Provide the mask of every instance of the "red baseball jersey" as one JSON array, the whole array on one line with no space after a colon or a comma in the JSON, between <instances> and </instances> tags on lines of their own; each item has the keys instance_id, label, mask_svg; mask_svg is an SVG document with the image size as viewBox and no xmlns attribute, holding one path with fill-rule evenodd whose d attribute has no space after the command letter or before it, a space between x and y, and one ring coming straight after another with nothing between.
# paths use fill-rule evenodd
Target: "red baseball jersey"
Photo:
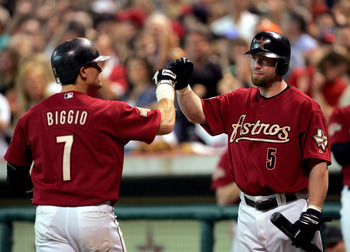
<instances>
[{"instance_id":1,"label":"red baseball jersey","mask_svg":"<svg viewBox=\"0 0 350 252\"><path fill-rule=\"evenodd\" d=\"M338 143L345 143L350 142L350 106L340 108L336 108L333 112L329 120L329 130L330 144L332 145ZM350 186L350 165L346 165L342 167L343 180L343 184L346 185Z\"/></svg>"},{"instance_id":2,"label":"red baseball jersey","mask_svg":"<svg viewBox=\"0 0 350 252\"><path fill-rule=\"evenodd\" d=\"M7 161L16 165L23 166L31 165L33 160L32 179L34 187L33 205L78 206L90 205L106 201L112 201L115 205L119 197L119 187L122 173L124 157L124 145L131 140L137 140L151 143L155 137L160 124L160 110L150 110L133 107L124 102L100 100L78 92L68 92L53 95L31 109L21 118L16 127L12 141L5 156Z\"/></svg>"},{"instance_id":3,"label":"red baseball jersey","mask_svg":"<svg viewBox=\"0 0 350 252\"><path fill-rule=\"evenodd\" d=\"M228 145L231 155L232 170L235 182L242 191L249 195L268 195L276 193L285 193L308 192L308 175L309 171L304 162L308 159L319 159L331 163L331 157L327 139L327 127L325 118L318 104L309 97L294 87L290 87L278 95L268 99L261 96L257 87L252 87L248 89L243 88L214 98L201 100L208 125L203 125L209 134L214 135L224 133L228 134Z\"/></svg>"},{"instance_id":4,"label":"red baseball jersey","mask_svg":"<svg viewBox=\"0 0 350 252\"><path fill-rule=\"evenodd\" d=\"M230 153L227 149L223 154L220 158L220 159L217 166L214 171L212 177L211 186L211 190L215 190L216 188L220 186L224 186L234 182L234 180L231 169L232 165L230 165L231 160L230 157Z\"/></svg>"}]
</instances>

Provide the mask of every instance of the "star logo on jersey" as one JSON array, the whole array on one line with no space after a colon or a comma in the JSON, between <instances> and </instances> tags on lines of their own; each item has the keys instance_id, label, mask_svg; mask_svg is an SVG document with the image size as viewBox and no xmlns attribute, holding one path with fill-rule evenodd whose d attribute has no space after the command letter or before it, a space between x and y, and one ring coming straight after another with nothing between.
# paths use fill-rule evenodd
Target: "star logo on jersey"
<instances>
[{"instance_id":1,"label":"star logo on jersey","mask_svg":"<svg viewBox=\"0 0 350 252\"><path fill-rule=\"evenodd\" d=\"M312 136L315 141L316 141L318 148L320 148L324 151L325 151L328 144L328 139L326 135L325 135L323 130L318 128L316 133L317 134Z\"/></svg>"},{"instance_id":2,"label":"star logo on jersey","mask_svg":"<svg viewBox=\"0 0 350 252\"><path fill-rule=\"evenodd\" d=\"M264 44L268 43L268 41L264 41L263 37L259 38L261 39L255 41L254 46L253 45L254 49L255 49L259 47L262 49L264 49Z\"/></svg>"},{"instance_id":3,"label":"star logo on jersey","mask_svg":"<svg viewBox=\"0 0 350 252\"><path fill-rule=\"evenodd\" d=\"M142 108L140 107L136 107L140 112L140 116L147 117L148 117L148 112L151 110L149 109Z\"/></svg>"}]
</instances>

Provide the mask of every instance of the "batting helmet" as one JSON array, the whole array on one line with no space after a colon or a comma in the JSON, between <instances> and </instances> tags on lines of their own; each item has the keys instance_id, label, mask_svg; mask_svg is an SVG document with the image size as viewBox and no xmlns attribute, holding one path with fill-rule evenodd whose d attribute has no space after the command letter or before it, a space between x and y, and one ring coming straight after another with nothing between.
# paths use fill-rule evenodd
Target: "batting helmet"
<instances>
[{"instance_id":1,"label":"batting helmet","mask_svg":"<svg viewBox=\"0 0 350 252\"><path fill-rule=\"evenodd\" d=\"M264 57L277 59L276 68L276 73L282 76L288 71L290 59L291 49L290 42L286 37L281 34L274 32L268 31L264 31L257 34L253 39L251 43L250 50L245 53L246 54L256 55L260 56L264 56Z\"/></svg>"},{"instance_id":2,"label":"batting helmet","mask_svg":"<svg viewBox=\"0 0 350 252\"><path fill-rule=\"evenodd\" d=\"M77 76L79 72L81 67L93 62L99 62L104 61L110 58L109 56L101 56L91 41L85 38L76 38L64 42L56 47L52 54L51 59L51 63L54 75L57 83L67 84L72 83Z\"/></svg>"}]
</instances>

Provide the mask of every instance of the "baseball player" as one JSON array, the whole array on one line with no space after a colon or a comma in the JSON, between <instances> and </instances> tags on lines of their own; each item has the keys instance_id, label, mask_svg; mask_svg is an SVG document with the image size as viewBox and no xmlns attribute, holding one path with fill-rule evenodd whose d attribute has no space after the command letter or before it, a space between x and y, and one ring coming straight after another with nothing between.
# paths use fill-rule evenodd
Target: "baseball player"
<instances>
[{"instance_id":1,"label":"baseball player","mask_svg":"<svg viewBox=\"0 0 350 252\"><path fill-rule=\"evenodd\" d=\"M115 217L113 207L119 199L119 187L123 168L124 146L129 140L137 140L151 143L156 135L168 134L172 131L175 121L174 95L174 83L163 79L169 70L155 72L154 80L157 86L158 109L152 110L130 106L124 102L95 99L86 94L90 91L102 87L100 62L108 60L110 56L101 56L91 41L84 38L76 38L62 43L53 52L51 59L52 68L57 82L62 84L62 92L48 98L32 108L20 119L16 127L12 141L5 156L8 174L7 179L9 184L20 191L33 192L32 204L36 206L35 241L37 251L122 251L126 251L122 235ZM28 173L33 162L31 175Z\"/></svg>"},{"instance_id":2,"label":"baseball player","mask_svg":"<svg viewBox=\"0 0 350 252\"><path fill-rule=\"evenodd\" d=\"M231 167L230 162L230 154L227 149L221 156L219 161L212 175L212 177L210 189L215 191L216 199L217 203L222 206L227 205L233 204L239 202L239 189L234 181L230 168Z\"/></svg>"},{"instance_id":3,"label":"baseball player","mask_svg":"<svg viewBox=\"0 0 350 252\"><path fill-rule=\"evenodd\" d=\"M236 204L240 202L239 195L239 189L235 182L231 171L230 158L230 153L227 149L222 155L213 173L212 178L211 185L210 189L215 191L216 200L217 204L223 206L227 205ZM230 231L232 234L232 250L230 251L235 251L235 247L237 243L236 240L236 228L237 224L235 219L234 221L233 219Z\"/></svg>"},{"instance_id":4,"label":"baseball player","mask_svg":"<svg viewBox=\"0 0 350 252\"><path fill-rule=\"evenodd\" d=\"M350 251L350 184L350 119L350 105L340 108L336 108L333 112L329 120L329 134L331 149L337 162L342 166L343 184L343 189L341 193L341 208L340 212L341 218L340 218L343 237L345 243L346 251Z\"/></svg>"},{"instance_id":5,"label":"baseball player","mask_svg":"<svg viewBox=\"0 0 350 252\"><path fill-rule=\"evenodd\" d=\"M325 118L318 104L312 99L294 87L289 86L282 78L288 69L290 58L290 43L286 37L278 33L266 31L257 34L253 39L247 54L251 55L251 77L254 87L238 89L232 92L208 99L200 99L190 88L187 82L194 64L185 58L177 59L168 66L177 76L176 81L177 99L181 109L190 122L201 124L210 135L228 134L228 146L232 165L231 169L236 183L241 190L237 229L237 251L301 251L313 242L320 248L322 247L319 229L322 223L321 212L328 188L328 166L332 162L327 139L327 127ZM270 216L276 212L280 212L292 223L295 231L292 241L270 221Z\"/></svg>"}]
</instances>

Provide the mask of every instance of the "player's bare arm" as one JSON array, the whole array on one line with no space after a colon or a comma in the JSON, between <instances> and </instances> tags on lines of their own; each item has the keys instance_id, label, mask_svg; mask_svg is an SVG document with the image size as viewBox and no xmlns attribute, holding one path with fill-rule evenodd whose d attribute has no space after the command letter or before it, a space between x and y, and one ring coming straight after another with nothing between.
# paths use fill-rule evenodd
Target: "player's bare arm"
<instances>
[{"instance_id":1,"label":"player's bare arm","mask_svg":"<svg viewBox=\"0 0 350 252\"><path fill-rule=\"evenodd\" d=\"M193 123L203 124L207 123L203 110L201 101L199 97L194 93L190 87L191 86L187 86L187 87L177 91L177 100L180 107L182 111L188 120L189 121Z\"/></svg>"},{"instance_id":2,"label":"player's bare arm","mask_svg":"<svg viewBox=\"0 0 350 252\"><path fill-rule=\"evenodd\" d=\"M174 104L175 94L174 87L176 79L176 75L171 71L167 69L160 69L154 74L153 81L156 86L157 86L156 93L158 104L158 108L161 113L161 120L159 128L156 135L161 135L168 134L172 131L175 123L175 109Z\"/></svg>"},{"instance_id":3,"label":"player's bare arm","mask_svg":"<svg viewBox=\"0 0 350 252\"><path fill-rule=\"evenodd\" d=\"M159 128L157 132L157 135L161 135L168 134L172 131L175 123L175 112L174 101L164 98L166 99L161 99L158 103L158 109L160 110L161 114L161 120Z\"/></svg>"},{"instance_id":4,"label":"player's bare arm","mask_svg":"<svg viewBox=\"0 0 350 252\"><path fill-rule=\"evenodd\" d=\"M228 184L223 186L217 187L215 192L216 200L217 204L222 206L229 205L236 203L239 201L239 189L235 182L232 182Z\"/></svg>"},{"instance_id":5,"label":"player's bare arm","mask_svg":"<svg viewBox=\"0 0 350 252\"><path fill-rule=\"evenodd\" d=\"M311 169L309 176L309 206L315 206L319 208L319 210L321 210L328 191L328 170L327 163L325 162L321 162L317 164Z\"/></svg>"}]
</instances>

